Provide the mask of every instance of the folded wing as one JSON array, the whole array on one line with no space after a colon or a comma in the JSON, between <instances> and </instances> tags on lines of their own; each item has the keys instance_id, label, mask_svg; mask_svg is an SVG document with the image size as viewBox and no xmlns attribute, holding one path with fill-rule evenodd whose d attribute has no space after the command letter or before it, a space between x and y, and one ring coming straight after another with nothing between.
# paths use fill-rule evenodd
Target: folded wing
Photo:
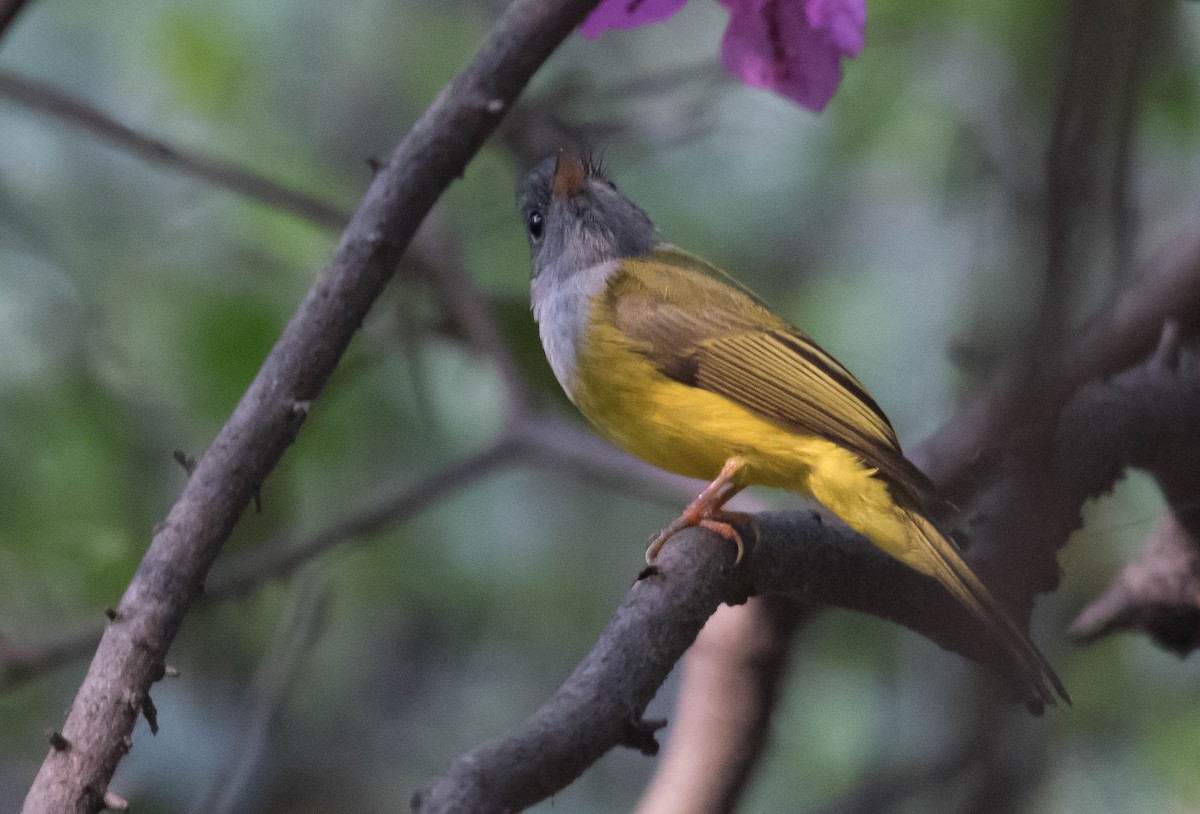
<instances>
[{"instance_id":1,"label":"folded wing","mask_svg":"<svg viewBox=\"0 0 1200 814\"><path fill-rule=\"evenodd\" d=\"M612 278L608 293L618 329L667 376L679 382L713 392L794 433L819 436L849 449L881 476L915 508L923 507L933 491L928 479L904 457L890 422L858 380L807 336L772 313L752 293L719 270L674 247L664 246L647 258L622 261L627 271Z\"/></svg>"}]
</instances>

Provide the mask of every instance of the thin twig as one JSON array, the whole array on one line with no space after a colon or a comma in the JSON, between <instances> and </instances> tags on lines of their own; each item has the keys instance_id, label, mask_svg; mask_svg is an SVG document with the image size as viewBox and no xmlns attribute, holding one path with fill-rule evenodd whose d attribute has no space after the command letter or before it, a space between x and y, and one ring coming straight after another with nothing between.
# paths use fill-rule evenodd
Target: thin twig
<instances>
[{"instance_id":1,"label":"thin twig","mask_svg":"<svg viewBox=\"0 0 1200 814\"><path fill-rule=\"evenodd\" d=\"M27 645L9 643L0 657L0 695L50 672L71 665L95 649L104 627L97 612L95 623L88 625L74 625L71 633L59 634L49 640Z\"/></svg>"},{"instance_id":2,"label":"thin twig","mask_svg":"<svg viewBox=\"0 0 1200 814\"><path fill-rule=\"evenodd\" d=\"M665 472L636 459L583 430L560 419L530 413L485 448L454 461L415 484L402 484L381 491L381 495L360 509L312 535L298 540L287 534L278 535L218 566L195 603L205 605L241 596L272 581L286 578L303 565L345 544L373 538L425 510L435 502L507 465L523 464L553 469L641 499L649 497L669 503L692 498L701 486L700 482ZM17 645L7 641L0 651L0 695L79 659L95 648L104 627L98 622L93 625L76 625L76 632L34 645ZM766 505L744 494L735 507L743 511L759 511Z\"/></svg>"},{"instance_id":3,"label":"thin twig","mask_svg":"<svg viewBox=\"0 0 1200 814\"><path fill-rule=\"evenodd\" d=\"M436 501L459 489L480 479L515 459L520 450L514 439L503 436L484 449L453 462L417 484L387 491L384 497L300 543L290 544L284 536L266 542L232 559L227 566L216 570L204 597L210 601L242 595L261 586L265 582L286 577L303 565L341 545L358 540L369 539L422 511Z\"/></svg>"},{"instance_id":4,"label":"thin twig","mask_svg":"<svg viewBox=\"0 0 1200 814\"><path fill-rule=\"evenodd\" d=\"M419 513L438 500L488 474L503 464L514 462L520 450L516 441L505 436L481 451L452 462L415 485L407 484L385 491L383 496L356 512L309 537L294 542L287 534L279 535L236 557L219 569L196 600L197 605L205 605L243 595L274 580L287 578L303 565L342 544L374 536ZM103 631L103 625L98 623L92 626L78 626L77 632L37 645L17 646L10 643L0 651L0 694L9 691L48 672L70 664L94 649Z\"/></svg>"},{"instance_id":5,"label":"thin twig","mask_svg":"<svg viewBox=\"0 0 1200 814\"><path fill-rule=\"evenodd\" d=\"M553 468L617 492L645 498L648 488L665 497L691 499L705 484L699 481L674 474L653 466L617 448L578 426L562 419L531 413L513 424L512 433L522 441L522 458L540 467ZM761 510L762 504L749 504Z\"/></svg>"},{"instance_id":6,"label":"thin twig","mask_svg":"<svg viewBox=\"0 0 1200 814\"><path fill-rule=\"evenodd\" d=\"M432 216L427 219L414 243L420 243L422 264L443 312L452 317L461 329L469 346L489 357L495 366L505 388L510 416L521 415L529 409L530 399L524 377L500 329L490 303L469 273L459 244L441 219ZM428 258L436 258L437 262L429 262Z\"/></svg>"},{"instance_id":7,"label":"thin twig","mask_svg":"<svg viewBox=\"0 0 1200 814\"><path fill-rule=\"evenodd\" d=\"M106 141L149 162L160 164L263 204L298 216L324 229L337 230L344 228L350 218L350 213L320 199L294 189L234 163L181 148L166 141L143 133L119 121L99 108L48 85L0 70L0 97L81 128Z\"/></svg>"},{"instance_id":8,"label":"thin twig","mask_svg":"<svg viewBox=\"0 0 1200 814\"><path fill-rule=\"evenodd\" d=\"M97 107L50 86L0 70L0 96L83 129L136 156L303 219L327 230L342 230L351 215L332 204L292 188L231 161L210 157L135 130ZM414 238L409 260L418 264L435 286L443 309L463 327L468 343L491 357L501 373L513 410L528 404L520 371L497 327L486 298L470 278L456 243L438 218L429 218Z\"/></svg>"},{"instance_id":9,"label":"thin twig","mask_svg":"<svg viewBox=\"0 0 1200 814\"><path fill-rule=\"evenodd\" d=\"M244 798L252 775L261 762L271 727L304 659L317 635L329 597L329 578L311 569L297 576L286 607L278 622L270 643L246 692L235 741L226 751L222 764L213 777L205 793L198 796L188 810L190 814L225 814L246 809Z\"/></svg>"},{"instance_id":10,"label":"thin twig","mask_svg":"<svg viewBox=\"0 0 1200 814\"><path fill-rule=\"evenodd\" d=\"M93 814L97 812L152 683L163 675L165 654L206 574L241 513L298 432L312 400L317 397L426 213L483 143L534 72L595 5L597 0L517 0L500 16L472 65L443 91L381 168L343 235L335 257L305 298L227 423L198 462L181 495L155 535L117 610L117 620L108 625L61 732L72 748L48 753L25 801L24 814Z\"/></svg>"}]
</instances>

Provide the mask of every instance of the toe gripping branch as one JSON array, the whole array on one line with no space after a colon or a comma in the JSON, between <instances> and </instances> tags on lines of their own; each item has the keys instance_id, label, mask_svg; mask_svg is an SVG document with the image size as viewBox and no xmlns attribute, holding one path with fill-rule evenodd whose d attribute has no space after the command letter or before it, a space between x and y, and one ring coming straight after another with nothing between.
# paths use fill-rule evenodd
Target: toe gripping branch
<instances>
[{"instance_id":1,"label":"toe gripping branch","mask_svg":"<svg viewBox=\"0 0 1200 814\"><path fill-rule=\"evenodd\" d=\"M734 479L746 469L747 462L739 456L733 456L727 460L718 476L696 497L672 523L655 535L646 551L646 565L652 565L666 542L677 533L685 529L698 526L703 527L734 543L738 549L735 565L742 563L745 553L745 542L737 525L749 526L753 530L756 543L759 536L758 524L751 516L743 513L723 511L723 506L745 487Z\"/></svg>"}]
</instances>

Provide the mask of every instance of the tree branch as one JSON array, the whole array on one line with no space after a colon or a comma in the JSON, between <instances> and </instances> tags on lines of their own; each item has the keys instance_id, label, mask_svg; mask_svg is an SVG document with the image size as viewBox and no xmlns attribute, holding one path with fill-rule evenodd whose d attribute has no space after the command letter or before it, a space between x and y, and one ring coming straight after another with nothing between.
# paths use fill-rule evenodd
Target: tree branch
<instances>
[{"instance_id":1,"label":"tree branch","mask_svg":"<svg viewBox=\"0 0 1200 814\"><path fill-rule=\"evenodd\" d=\"M565 787L611 747L629 742L647 727L641 716L660 684L718 605L734 592L740 574L732 568L733 550L717 537L689 529L663 551L656 575L636 582L597 643L567 681L520 730L499 743L478 749L458 759L429 790L414 796L413 809L422 814L520 810Z\"/></svg>"},{"instance_id":2,"label":"tree branch","mask_svg":"<svg viewBox=\"0 0 1200 814\"><path fill-rule=\"evenodd\" d=\"M736 811L737 804L767 743L772 718L797 628L811 616L815 606L778 596L753 597L742 606L720 606L706 624L684 659L684 669L669 741L656 772L637 809L637 814L693 814Z\"/></svg>"},{"instance_id":3,"label":"tree branch","mask_svg":"<svg viewBox=\"0 0 1200 814\"><path fill-rule=\"evenodd\" d=\"M1086 499L1108 487L1127 461L1109 460L1110 478L1081 482L1082 491L1063 487L1073 476L1061 483L1043 460L1055 429L1054 421L1043 422L1039 432L1022 440L1021 450L1007 452L1008 459L992 468L987 484L964 477L973 470L975 450L960 441L980 428L969 426L960 414L922 445L925 464L936 472L955 473L961 484L959 499L973 504L974 513L984 519L972 529L971 550L994 589L1006 599L1018 618L1028 618L1037 594L1054 589L1058 580L1057 551L1081 522L1079 508ZM1164 252L1143 266L1144 278L1097 315L1054 364L1045 364L1036 374L1042 381L1070 377L1066 360L1084 360L1092 371L1118 369L1104 354L1121 347L1122 359L1130 346L1152 346L1165 309L1194 314L1200 312L1200 240L1177 254ZM669 751L643 803L647 810L705 812L726 811L744 778L739 772L728 773L723 790L693 780L676 784L669 794L665 776L671 771ZM997 434L987 441L992 447L1010 447L1013 429L1020 426L1012 411L1036 398L1020 388L1026 384L1014 376L983 392L966 409L997 423L984 429ZM1152 566L1168 581L1175 600L1196 584L1193 572L1177 569L1179 556L1167 562L1158 556ZM688 752L713 753L744 740L745 733L727 727L721 740L691 738L680 747ZM708 705L705 695L691 691L689 657L675 715L684 719L694 716L688 704ZM1152 617L1166 631L1196 630L1179 623L1189 610L1176 602L1177 614L1170 618L1156 612ZM753 686L759 674L755 666L743 661L742 686ZM1089 426L1086 406L1068 423L1077 434ZM750 723L758 720L753 712L733 713L723 707L721 715ZM1054 417L1062 407L1062 399L1046 398L1044 408ZM741 643L732 642L729 669L733 669ZM679 806L659 805L672 796ZM1090 441L1077 446L1088 451ZM734 701L754 700L736 695ZM1095 461L1091 453L1080 460Z\"/></svg>"},{"instance_id":4,"label":"tree branch","mask_svg":"<svg viewBox=\"0 0 1200 814\"><path fill-rule=\"evenodd\" d=\"M1189 237L1160 251L1141 264L1137 282L1111 299L1064 348L1027 370L1003 372L976 393L949 421L911 451L910 456L931 478L948 499L962 504L975 490L974 474L982 455L1005 444L1015 428L1053 421L1064 402L1085 382L1113 375L1142 359L1156 346L1164 321L1175 319L1188 337L1200 329L1200 227L1183 232Z\"/></svg>"},{"instance_id":5,"label":"tree branch","mask_svg":"<svg viewBox=\"0 0 1200 814\"><path fill-rule=\"evenodd\" d=\"M299 430L305 416L423 218L443 190L457 177L539 66L595 5L596 0L517 0L501 15L472 65L447 87L394 151L376 177L342 237L338 251L298 309L225 426L197 464L182 493L154 538L103 636L61 733L68 747L49 751L26 799L24 814L97 812L151 684L163 675L165 654L215 557L247 504Z\"/></svg>"},{"instance_id":6,"label":"tree branch","mask_svg":"<svg viewBox=\"0 0 1200 814\"><path fill-rule=\"evenodd\" d=\"M644 730L643 711L671 669L721 602L741 603L751 594L785 593L808 602L836 605L883 616L919 630L944 646L977 659L996 660L966 612L936 583L899 563L841 524L826 523L816 511L759 514L760 538L740 567L734 567L734 548L718 536L696 528L681 532L663 551L658 562L637 581L592 650L562 686L518 731L498 743L479 748L457 759L429 790L415 796L413 809L421 814L520 810L566 786L609 748L628 744L630 733Z\"/></svg>"},{"instance_id":7,"label":"tree branch","mask_svg":"<svg viewBox=\"0 0 1200 814\"><path fill-rule=\"evenodd\" d=\"M533 413L519 417L503 434L485 448L450 463L417 483L397 485L356 511L312 535L295 540L288 533L275 536L218 567L194 602L204 605L243 595L273 580L286 578L305 564L344 544L373 537L425 510L432 503L504 466L522 464L557 470L613 490L641 497L660 495L663 500L690 499L700 488L699 482L663 471L636 459L568 422ZM103 631L103 625L83 625L77 631L39 644L21 645L0 639L0 695L50 671L69 665L95 648ZM762 510L763 504L748 495L740 495L736 508L745 511Z\"/></svg>"},{"instance_id":8,"label":"tree branch","mask_svg":"<svg viewBox=\"0 0 1200 814\"><path fill-rule=\"evenodd\" d=\"M515 735L460 757L413 805L418 812L515 810L540 800L569 783L608 748L625 743L630 725L638 728L645 705L720 602L740 603L749 595L785 594L811 604L844 607L894 621L1013 680L1013 687L1021 686L1007 657L982 635L966 611L933 581L899 563L839 523L824 521L818 512L799 512L758 515L760 538L740 568L733 568L733 548L716 536L696 530L682 533L665 548L660 563L637 582L596 646L557 693ZM1031 437L1015 472L1009 471L988 491L990 508L978 521L974 536L987 542L970 548L965 555L976 572L1027 617L1034 593L1047 587L1026 573L1015 587L1008 576L1026 553L1014 551L1013 528L1023 529L1026 514L1046 529L1029 544L1050 560L1076 526L1083 501L1111 487L1126 464L1154 462L1154 451L1193 443L1200 433L1188 423L1174 420L1181 414L1200 416L1200 382L1165 379L1159 355L1125 375L1137 383L1138 403L1151 417L1133 421L1097 420L1087 387L1069 402L1050 431Z\"/></svg>"},{"instance_id":9,"label":"tree branch","mask_svg":"<svg viewBox=\"0 0 1200 814\"><path fill-rule=\"evenodd\" d=\"M1117 632L1140 631L1148 635L1161 647L1183 658L1200 646L1200 542L1187 533L1172 513L1167 513L1145 541L1140 557L1122 570L1105 593L1086 607L1072 624L1071 633L1084 643L1091 643Z\"/></svg>"},{"instance_id":10,"label":"tree branch","mask_svg":"<svg viewBox=\"0 0 1200 814\"><path fill-rule=\"evenodd\" d=\"M4 0L0 5L0 39L6 34L21 13L31 0Z\"/></svg>"},{"instance_id":11,"label":"tree branch","mask_svg":"<svg viewBox=\"0 0 1200 814\"><path fill-rule=\"evenodd\" d=\"M268 541L238 556L216 571L204 598L210 601L241 595L256 589L266 582L287 577L308 562L350 541L368 539L419 513L436 501L513 461L520 450L512 438L502 437L480 451L466 456L447 465L419 483L391 490L380 499L299 543L291 543L284 537Z\"/></svg>"},{"instance_id":12,"label":"tree branch","mask_svg":"<svg viewBox=\"0 0 1200 814\"><path fill-rule=\"evenodd\" d=\"M1141 465L1155 474L1168 501L1169 510L1144 543L1142 554L1119 573L1106 593L1083 610L1072 625L1071 632L1086 643L1118 631L1143 631L1162 647L1183 657L1200 646L1200 481L1200 415L1194 408L1196 365L1187 365L1180 355L1175 332L1167 330L1152 364L1085 390L1095 415L1123 426L1133 438L1150 434L1161 439L1154 449L1143 451Z\"/></svg>"},{"instance_id":13,"label":"tree branch","mask_svg":"<svg viewBox=\"0 0 1200 814\"><path fill-rule=\"evenodd\" d=\"M286 578L308 562L343 544L375 535L419 513L437 500L514 461L520 452L518 443L510 436L504 436L484 449L452 462L418 483L395 487L357 511L305 539L293 540L289 534L278 535L239 555L217 570L195 602L204 605L242 595L271 581ZM75 661L94 649L103 631L103 626L98 624L39 645L0 647L0 694L44 673Z\"/></svg>"},{"instance_id":14,"label":"tree branch","mask_svg":"<svg viewBox=\"0 0 1200 814\"><path fill-rule=\"evenodd\" d=\"M114 118L96 106L73 97L51 86L0 70L0 97L76 126L146 161L167 166L184 174L236 193L247 198L305 219L324 229L341 230L350 219L350 214L325 201L294 189L233 163L180 148L164 140L144 134Z\"/></svg>"}]
</instances>

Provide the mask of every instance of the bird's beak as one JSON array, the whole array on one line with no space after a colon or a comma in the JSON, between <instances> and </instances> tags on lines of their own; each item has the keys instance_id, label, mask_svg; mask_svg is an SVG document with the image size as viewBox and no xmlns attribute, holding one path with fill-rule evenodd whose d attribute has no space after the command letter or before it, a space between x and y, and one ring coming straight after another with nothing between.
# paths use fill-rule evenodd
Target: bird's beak
<instances>
[{"instance_id":1,"label":"bird's beak","mask_svg":"<svg viewBox=\"0 0 1200 814\"><path fill-rule=\"evenodd\" d=\"M575 152L568 148L561 148L557 155L551 187L552 197L557 200L565 201L572 197L582 190L587 180L587 175L584 163Z\"/></svg>"}]
</instances>

